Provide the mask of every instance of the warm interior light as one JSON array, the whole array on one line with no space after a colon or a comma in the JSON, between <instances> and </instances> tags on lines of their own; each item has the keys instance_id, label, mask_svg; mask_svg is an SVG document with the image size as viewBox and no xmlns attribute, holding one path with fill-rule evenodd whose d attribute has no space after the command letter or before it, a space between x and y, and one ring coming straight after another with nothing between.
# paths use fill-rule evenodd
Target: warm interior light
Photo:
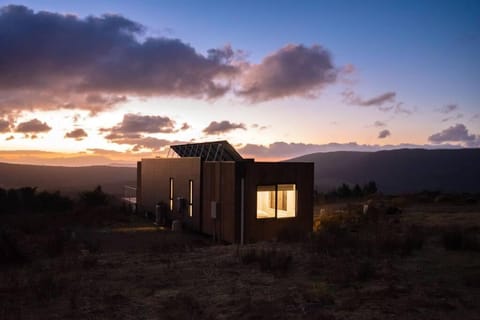
<instances>
[{"instance_id":1,"label":"warm interior light","mask_svg":"<svg viewBox=\"0 0 480 320\"><path fill-rule=\"evenodd\" d=\"M257 186L257 219L272 218L290 218L296 216L297 193L295 184L278 184L280 185L261 186Z\"/></svg>"},{"instance_id":2,"label":"warm interior light","mask_svg":"<svg viewBox=\"0 0 480 320\"><path fill-rule=\"evenodd\" d=\"M257 219L268 218L275 218L275 186L257 186Z\"/></svg>"},{"instance_id":3,"label":"warm interior light","mask_svg":"<svg viewBox=\"0 0 480 320\"><path fill-rule=\"evenodd\" d=\"M296 217L296 201L297 203L296 194L296 189L295 184L283 184L277 186L277 218L281 218Z\"/></svg>"},{"instance_id":4,"label":"warm interior light","mask_svg":"<svg viewBox=\"0 0 480 320\"><path fill-rule=\"evenodd\" d=\"M193 213L193 180L189 180L189 216L192 217Z\"/></svg>"}]
</instances>

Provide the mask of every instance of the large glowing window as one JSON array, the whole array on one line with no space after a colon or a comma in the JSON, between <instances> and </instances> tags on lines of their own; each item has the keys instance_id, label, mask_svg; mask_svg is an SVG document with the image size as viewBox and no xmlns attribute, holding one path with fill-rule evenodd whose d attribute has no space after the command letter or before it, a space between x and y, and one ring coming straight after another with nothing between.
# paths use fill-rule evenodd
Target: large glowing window
<instances>
[{"instance_id":1,"label":"large glowing window","mask_svg":"<svg viewBox=\"0 0 480 320\"><path fill-rule=\"evenodd\" d=\"M295 184L278 184L280 185L261 186L257 186L257 219L272 218L290 218L296 216L297 193Z\"/></svg>"},{"instance_id":2,"label":"large glowing window","mask_svg":"<svg viewBox=\"0 0 480 320\"><path fill-rule=\"evenodd\" d=\"M275 204L276 200L275 197L276 185L270 186L257 186L257 219L270 218L275 218Z\"/></svg>"}]
</instances>

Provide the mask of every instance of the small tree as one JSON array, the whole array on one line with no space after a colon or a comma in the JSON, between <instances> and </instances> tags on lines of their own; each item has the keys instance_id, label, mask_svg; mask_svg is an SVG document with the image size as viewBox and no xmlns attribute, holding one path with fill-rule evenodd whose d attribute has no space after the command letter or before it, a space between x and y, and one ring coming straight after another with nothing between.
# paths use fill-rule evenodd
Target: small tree
<instances>
[{"instance_id":1,"label":"small tree","mask_svg":"<svg viewBox=\"0 0 480 320\"><path fill-rule=\"evenodd\" d=\"M352 192L350 188L347 184L344 183L338 188L337 193L340 198L347 198L351 196L352 194Z\"/></svg>"},{"instance_id":2,"label":"small tree","mask_svg":"<svg viewBox=\"0 0 480 320\"><path fill-rule=\"evenodd\" d=\"M363 186L363 191L365 195L375 194L378 190L377 191L377 186L375 181L369 181L368 183Z\"/></svg>"},{"instance_id":3,"label":"small tree","mask_svg":"<svg viewBox=\"0 0 480 320\"><path fill-rule=\"evenodd\" d=\"M80 201L86 205L91 207L96 206L106 205L108 202L108 198L107 194L103 192L101 186L97 186L93 191L85 191L81 193L80 194Z\"/></svg>"},{"instance_id":4,"label":"small tree","mask_svg":"<svg viewBox=\"0 0 480 320\"><path fill-rule=\"evenodd\" d=\"M357 184L356 183L352 191L352 195L355 197L361 197L363 194L361 187Z\"/></svg>"}]
</instances>

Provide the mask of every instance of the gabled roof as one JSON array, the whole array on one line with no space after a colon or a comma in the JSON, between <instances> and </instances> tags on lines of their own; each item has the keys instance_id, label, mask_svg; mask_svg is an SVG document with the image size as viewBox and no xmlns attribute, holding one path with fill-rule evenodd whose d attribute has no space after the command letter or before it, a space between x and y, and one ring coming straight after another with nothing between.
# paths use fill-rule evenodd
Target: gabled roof
<instances>
[{"instance_id":1,"label":"gabled roof","mask_svg":"<svg viewBox=\"0 0 480 320\"><path fill-rule=\"evenodd\" d=\"M198 143L175 145L169 147L176 152L180 157L199 157L205 161L241 161L243 160L242 156L226 141L225 140L219 141Z\"/></svg>"}]
</instances>

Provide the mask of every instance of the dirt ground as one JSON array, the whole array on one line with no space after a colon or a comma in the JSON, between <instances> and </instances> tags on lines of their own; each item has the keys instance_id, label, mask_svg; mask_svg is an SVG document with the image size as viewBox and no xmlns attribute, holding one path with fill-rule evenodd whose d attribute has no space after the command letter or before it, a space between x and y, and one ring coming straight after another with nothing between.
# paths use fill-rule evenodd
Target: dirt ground
<instances>
[{"instance_id":1,"label":"dirt ground","mask_svg":"<svg viewBox=\"0 0 480 320\"><path fill-rule=\"evenodd\" d=\"M138 217L122 218L120 222L101 227L67 228L33 232L29 229L7 227L2 246L13 241L18 254L10 252L0 269L0 319L480 319L480 248L479 244L480 210L477 206L411 206L394 215L377 215L365 218L357 213L346 215L331 214L321 218L321 228L303 240L267 242L240 246L213 243L208 237L186 233L175 233L157 228Z\"/></svg>"}]
</instances>

